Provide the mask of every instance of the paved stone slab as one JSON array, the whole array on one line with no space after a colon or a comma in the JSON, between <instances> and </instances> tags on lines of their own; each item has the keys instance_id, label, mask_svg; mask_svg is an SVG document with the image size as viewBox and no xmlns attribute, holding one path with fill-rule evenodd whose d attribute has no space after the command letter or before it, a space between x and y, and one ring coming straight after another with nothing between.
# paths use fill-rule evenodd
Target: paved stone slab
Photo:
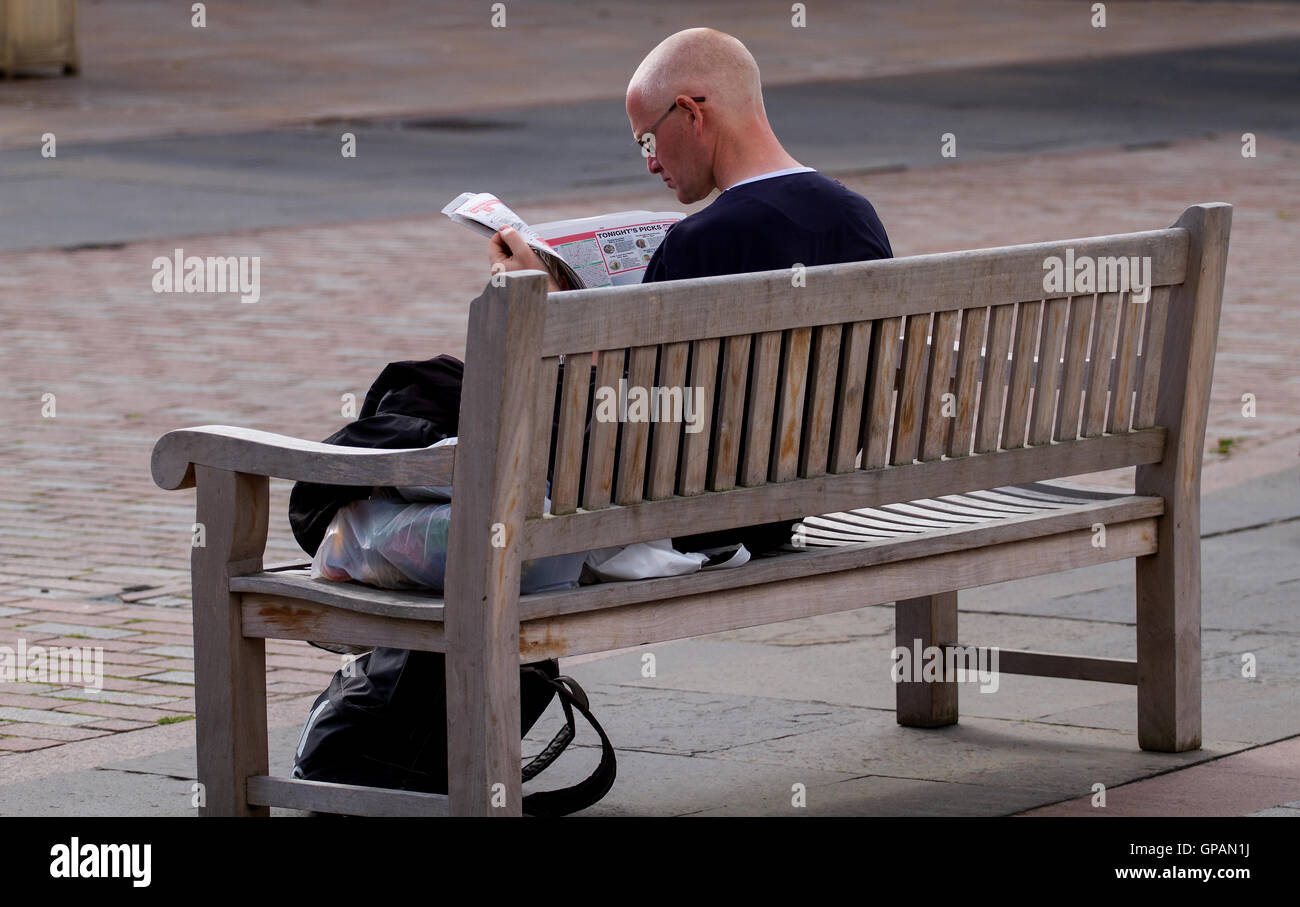
<instances>
[{"instance_id":1,"label":"paved stone slab","mask_svg":"<svg viewBox=\"0 0 1300 907\"><path fill-rule=\"evenodd\" d=\"M80 688L61 689L47 694L51 699L112 703L122 705L145 706L156 705L173 701L176 697L159 696L110 690L93 690Z\"/></svg>"},{"instance_id":2,"label":"paved stone slab","mask_svg":"<svg viewBox=\"0 0 1300 907\"><path fill-rule=\"evenodd\" d=\"M1035 722L971 718L940 730L898 727L892 714L865 710L863 724L841 726L733 748L713 755L717 759L801 764L825 770L832 768L851 772L1044 791L1059 799L1089 791L1097 781L1110 786L1205 760L1231 750L1231 746L1211 741L1199 752L1178 754L1147 753L1138 749L1134 737L1095 729L1056 726Z\"/></svg>"},{"instance_id":3,"label":"paved stone slab","mask_svg":"<svg viewBox=\"0 0 1300 907\"><path fill-rule=\"evenodd\" d=\"M1204 816L1240 816L1268 808L1300 790L1300 780L1237 771L1228 760L1220 760L1133 784L1113 787L1107 791L1104 815L1116 816L1171 815ZM1100 814L1102 809L1093 807L1087 800L1075 799L1034 810L1030 815L1055 816Z\"/></svg>"},{"instance_id":4,"label":"paved stone slab","mask_svg":"<svg viewBox=\"0 0 1300 907\"><path fill-rule=\"evenodd\" d=\"M151 674L143 675L140 679L150 681L177 684L184 684L193 686L195 682L194 671L165 671Z\"/></svg>"},{"instance_id":5,"label":"paved stone slab","mask_svg":"<svg viewBox=\"0 0 1300 907\"><path fill-rule=\"evenodd\" d=\"M102 768L127 772L152 774L184 779L197 779L197 760L195 747L191 746L169 750L145 756L106 762ZM298 743L302 726L282 726L268 728L268 748L271 773L287 777L292 769L293 753Z\"/></svg>"},{"instance_id":6,"label":"paved stone slab","mask_svg":"<svg viewBox=\"0 0 1300 907\"><path fill-rule=\"evenodd\" d=\"M92 716L63 712L14 707L0 707L0 720L49 724L58 725L78 725L94 720Z\"/></svg>"},{"instance_id":7,"label":"paved stone slab","mask_svg":"<svg viewBox=\"0 0 1300 907\"><path fill-rule=\"evenodd\" d=\"M727 762L714 759L671 754L620 750L618 757L619 776L609 794L601 801L579 814L586 816L677 816L690 814L736 802L755 804L766 794L775 797L788 797L795 779L815 792L845 777L842 773L815 770L806 766ZM595 769L599 756L598 748L573 747L536 779L524 787L525 793L562 787L578 782Z\"/></svg>"},{"instance_id":8,"label":"paved stone slab","mask_svg":"<svg viewBox=\"0 0 1300 907\"><path fill-rule=\"evenodd\" d=\"M859 710L822 704L761 697L663 689L584 685L591 699L593 712L617 747L621 749L688 755L720 751L731 747L842 724L855 724L861 721ZM558 703L553 703L528 738L543 744L563 722ZM598 743L597 738L579 716L579 742Z\"/></svg>"},{"instance_id":9,"label":"paved stone slab","mask_svg":"<svg viewBox=\"0 0 1300 907\"><path fill-rule=\"evenodd\" d=\"M155 655L176 658L193 659L193 646L157 646L140 650L140 654L145 655Z\"/></svg>"},{"instance_id":10,"label":"paved stone slab","mask_svg":"<svg viewBox=\"0 0 1300 907\"><path fill-rule=\"evenodd\" d=\"M748 797L719 808L704 810L692 815L705 816L795 816L800 815L842 817L945 816L1007 816L1043 801L1043 792L938 781L922 781L899 778L868 776L807 788L805 808L792 807L790 797Z\"/></svg>"},{"instance_id":11,"label":"paved stone slab","mask_svg":"<svg viewBox=\"0 0 1300 907\"><path fill-rule=\"evenodd\" d=\"M137 635L134 631L84 625L75 625L52 622L41 622L19 627L22 631L34 634L64 636L87 637L93 639L115 639Z\"/></svg>"}]
</instances>

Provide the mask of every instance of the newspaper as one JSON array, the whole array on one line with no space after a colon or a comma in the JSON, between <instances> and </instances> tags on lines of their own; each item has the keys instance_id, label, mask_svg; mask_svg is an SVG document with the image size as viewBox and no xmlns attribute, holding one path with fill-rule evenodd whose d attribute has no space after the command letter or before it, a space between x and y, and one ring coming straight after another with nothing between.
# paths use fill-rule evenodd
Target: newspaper
<instances>
[{"instance_id":1,"label":"newspaper","mask_svg":"<svg viewBox=\"0 0 1300 907\"><path fill-rule=\"evenodd\" d=\"M651 258L668 229L686 215L679 212L626 211L584 218L565 220L530 226L493 194L465 192L441 210L454 221L489 236L505 225L512 226L539 255L551 276L562 286L583 289L640 283Z\"/></svg>"}]
</instances>

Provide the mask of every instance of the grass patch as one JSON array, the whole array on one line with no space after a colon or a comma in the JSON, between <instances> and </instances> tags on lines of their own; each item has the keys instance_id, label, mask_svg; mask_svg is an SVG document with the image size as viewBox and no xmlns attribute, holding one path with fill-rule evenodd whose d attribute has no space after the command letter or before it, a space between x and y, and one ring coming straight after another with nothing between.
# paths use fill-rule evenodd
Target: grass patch
<instances>
[{"instance_id":1,"label":"grass patch","mask_svg":"<svg viewBox=\"0 0 1300 907\"><path fill-rule=\"evenodd\" d=\"M178 723L194 719L195 715L185 715L183 716L171 716L157 719L157 724L162 725L166 725Z\"/></svg>"}]
</instances>

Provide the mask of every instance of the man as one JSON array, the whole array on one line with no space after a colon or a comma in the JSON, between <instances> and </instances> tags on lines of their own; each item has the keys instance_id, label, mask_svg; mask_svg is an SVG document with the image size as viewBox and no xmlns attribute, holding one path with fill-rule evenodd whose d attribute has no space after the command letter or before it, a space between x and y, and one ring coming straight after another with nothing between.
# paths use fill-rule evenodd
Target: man
<instances>
[{"instance_id":1,"label":"man","mask_svg":"<svg viewBox=\"0 0 1300 907\"><path fill-rule=\"evenodd\" d=\"M632 76L626 94L626 113L650 174L658 175L684 205L699 201L717 189L722 193L707 207L670 228L648 265L643 282L782 269L893 257L886 233L869 201L794 159L779 143L766 117L757 63L737 38L709 28L691 28L670 36L651 51ZM691 551L741 540L756 554L790 541L789 521L749 529L674 540L676 547ZM491 239L490 260L508 270L523 268L545 269L517 232L506 228Z\"/></svg>"}]
</instances>

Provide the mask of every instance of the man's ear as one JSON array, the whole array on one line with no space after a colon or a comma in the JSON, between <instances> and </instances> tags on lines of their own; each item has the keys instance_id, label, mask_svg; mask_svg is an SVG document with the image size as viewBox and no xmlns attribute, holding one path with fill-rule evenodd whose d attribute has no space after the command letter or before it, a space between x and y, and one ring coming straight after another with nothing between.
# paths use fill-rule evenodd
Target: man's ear
<instances>
[{"instance_id":1,"label":"man's ear","mask_svg":"<svg viewBox=\"0 0 1300 907\"><path fill-rule=\"evenodd\" d=\"M694 99L688 95L679 95L677 98L678 105L682 107L689 118L689 122L693 131L698 135L702 124L702 110Z\"/></svg>"}]
</instances>

